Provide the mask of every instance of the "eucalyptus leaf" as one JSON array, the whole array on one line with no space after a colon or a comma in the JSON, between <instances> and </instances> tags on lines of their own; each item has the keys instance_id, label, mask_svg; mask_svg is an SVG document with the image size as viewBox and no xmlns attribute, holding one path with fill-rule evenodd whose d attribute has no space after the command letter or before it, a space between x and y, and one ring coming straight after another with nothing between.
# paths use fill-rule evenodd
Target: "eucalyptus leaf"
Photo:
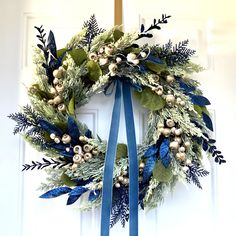
<instances>
[{"instance_id":1,"label":"eucalyptus leaf","mask_svg":"<svg viewBox=\"0 0 236 236\"><path fill-rule=\"evenodd\" d=\"M152 111L154 111L162 109L165 105L166 104L165 100L154 92L149 88L145 88L142 92L134 91L134 96L139 102L142 106Z\"/></svg>"},{"instance_id":2,"label":"eucalyptus leaf","mask_svg":"<svg viewBox=\"0 0 236 236\"><path fill-rule=\"evenodd\" d=\"M74 94L73 94L69 102L68 107L69 114L73 116L75 115L75 98Z\"/></svg>"},{"instance_id":3,"label":"eucalyptus leaf","mask_svg":"<svg viewBox=\"0 0 236 236\"><path fill-rule=\"evenodd\" d=\"M165 168L161 161L159 160L156 164L153 170L153 175L154 179L155 179L159 182L169 182L171 180L172 176L173 176L171 167Z\"/></svg>"},{"instance_id":4,"label":"eucalyptus leaf","mask_svg":"<svg viewBox=\"0 0 236 236\"><path fill-rule=\"evenodd\" d=\"M68 50L66 48L62 48L62 49L57 50L57 57L59 58Z\"/></svg>"},{"instance_id":5,"label":"eucalyptus leaf","mask_svg":"<svg viewBox=\"0 0 236 236\"><path fill-rule=\"evenodd\" d=\"M128 156L127 145L122 143L118 143L120 144L117 144L117 147L116 158L119 159L123 158Z\"/></svg>"},{"instance_id":6,"label":"eucalyptus leaf","mask_svg":"<svg viewBox=\"0 0 236 236\"><path fill-rule=\"evenodd\" d=\"M88 61L86 65L88 70L88 75L90 80L94 81L98 80L101 75L102 75L102 71L100 67L97 62L96 62L92 60L91 60L89 61Z\"/></svg>"},{"instance_id":7,"label":"eucalyptus leaf","mask_svg":"<svg viewBox=\"0 0 236 236\"><path fill-rule=\"evenodd\" d=\"M165 64L162 64L154 63L150 61L146 61L145 64L146 67L150 70L158 74L159 74L167 69L167 68Z\"/></svg>"},{"instance_id":8,"label":"eucalyptus leaf","mask_svg":"<svg viewBox=\"0 0 236 236\"><path fill-rule=\"evenodd\" d=\"M115 29L113 34L114 40L115 42L119 40L124 34L123 32L117 29Z\"/></svg>"},{"instance_id":9,"label":"eucalyptus leaf","mask_svg":"<svg viewBox=\"0 0 236 236\"><path fill-rule=\"evenodd\" d=\"M87 56L86 52L82 49L74 49L68 52L71 56L75 62L78 66L82 64L87 58Z\"/></svg>"},{"instance_id":10,"label":"eucalyptus leaf","mask_svg":"<svg viewBox=\"0 0 236 236\"><path fill-rule=\"evenodd\" d=\"M63 183L65 185L69 187L76 186L77 185L76 182L72 181L70 177L64 173L61 175L61 180Z\"/></svg>"}]
</instances>

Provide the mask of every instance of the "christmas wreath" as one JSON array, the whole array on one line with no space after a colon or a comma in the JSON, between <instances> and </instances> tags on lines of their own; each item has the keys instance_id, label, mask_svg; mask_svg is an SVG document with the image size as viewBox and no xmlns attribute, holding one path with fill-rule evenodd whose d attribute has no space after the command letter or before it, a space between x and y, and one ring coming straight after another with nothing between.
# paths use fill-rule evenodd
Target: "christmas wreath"
<instances>
[{"instance_id":1,"label":"christmas wreath","mask_svg":"<svg viewBox=\"0 0 236 236\"><path fill-rule=\"evenodd\" d=\"M160 30L162 25L167 23L170 16L162 15L161 19L155 19L149 29L142 25L140 32L128 33L123 33L118 25L107 31L99 28L94 15L89 20L85 22L82 30L69 41L65 48L57 50L54 34L50 31L46 41L46 34L43 27L35 27L38 32L37 36L40 42L34 50L34 62L36 69L36 79L28 90L31 105L24 106L21 112L9 115L17 124L13 132L22 134L25 140L47 156L41 160L33 160L31 164L23 164L23 170L45 169L49 176L46 183L41 184L41 189L46 192L39 197L44 198L54 198L64 194L68 195L67 205L74 204L80 197L84 200L77 206L84 211L102 205L103 223L104 228L110 227L120 220L123 226L128 219L137 220L137 208L154 207L163 199L164 193L172 188L179 181L185 181L196 184L201 189L199 178L210 174L203 168L202 159L202 149L219 164L224 163L224 158L215 146L215 140L211 138L213 127L209 112L206 107L210 103L199 88L199 83L191 78L191 74L202 71L202 67L191 62L190 57L196 52L188 48L188 40L175 45L170 41L164 45L138 44L140 38L153 38L152 29ZM76 117L76 113L93 96L101 92L108 98L116 90L110 133L108 142L101 139L98 134L94 134ZM147 131L143 143L136 147L133 120L131 94L148 112ZM117 142L121 102L123 94L128 146Z\"/></svg>"}]
</instances>

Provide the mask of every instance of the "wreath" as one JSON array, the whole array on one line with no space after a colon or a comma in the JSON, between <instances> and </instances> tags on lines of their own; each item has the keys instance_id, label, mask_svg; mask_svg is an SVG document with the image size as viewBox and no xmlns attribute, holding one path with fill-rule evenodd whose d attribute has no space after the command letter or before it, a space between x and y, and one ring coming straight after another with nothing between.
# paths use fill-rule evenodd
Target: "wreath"
<instances>
[{"instance_id":1,"label":"wreath","mask_svg":"<svg viewBox=\"0 0 236 236\"><path fill-rule=\"evenodd\" d=\"M35 79L33 83L28 89L28 93L31 105L23 106L21 112L8 115L17 123L13 134L19 133L40 152L44 153L46 157L23 165L23 170L45 169L48 175L47 182L42 184L40 188L44 193L40 198L54 198L64 194L68 195L67 206L75 203L80 197L84 200L77 206L82 210L87 210L102 205L102 211L108 211L107 224L105 228L113 225L120 220L122 225L137 214L138 205L143 209L147 207L156 207L163 199L166 192L173 188L178 181L186 181L202 188L198 177L209 175L208 171L204 169L202 161L202 149L219 164L226 162L221 153L215 146L215 141L211 136L213 129L211 118L206 106L210 104L209 100L203 96L197 81L190 78L193 73L200 72L203 68L189 60L195 51L188 48L188 39L175 45L170 41L163 45L138 44L140 38L153 38L152 29L160 30L162 25L167 23L170 16L164 15L159 19L155 19L148 29L142 23L140 32L123 33L118 25L109 30L100 29L94 15L84 23L82 30L69 41L65 48L57 50L54 34L50 31L47 38L43 26L35 27L38 33L37 37L40 43L34 49ZM116 90L110 133L108 142L103 140L96 134L92 134L88 127L77 118L76 113L93 96L101 92L108 98ZM147 130L143 143L136 148L132 109L131 93L136 100L148 111ZM124 100L128 146L122 143L117 143L117 137L122 96Z\"/></svg>"}]
</instances>

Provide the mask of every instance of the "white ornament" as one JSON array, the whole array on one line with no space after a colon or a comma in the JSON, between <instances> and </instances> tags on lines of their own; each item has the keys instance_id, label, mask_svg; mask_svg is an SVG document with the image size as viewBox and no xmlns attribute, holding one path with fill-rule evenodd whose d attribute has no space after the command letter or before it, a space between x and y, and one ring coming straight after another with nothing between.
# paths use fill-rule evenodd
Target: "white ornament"
<instances>
[{"instance_id":1,"label":"white ornament","mask_svg":"<svg viewBox=\"0 0 236 236\"><path fill-rule=\"evenodd\" d=\"M102 66L107 64L109 60L108 59L107 57L103 58L102 56L100 59L99 57L99 64Z\"/></svg>"},{"instance_id":2,"label":"white ornament","mask_svg":"<svg viewBox=\"0 0 236 236\"><path fill-rule=\"evenodd\" d=\"M122 62L122 58L121 57L117 57L116 60L116 61L118 64Z\"/></svg>"},{"instance_id":3,"label":"white ornament","mask_svg":"<svg viewBox=\"0 0 236 236\"><path fill-rule=\"evenodd\" d=\"M182 133L182 129L180 128L175 130L175 134L176 136L180 136Z\"/></svg>"},{"instance_id":4,"label":"white ornament","mask_svg":"<svg viewBox=\"0 0 236 236\"><path fill-rule=\"evenodd\" d=\"M140 52L141 57L144 58L148 55L144 52Z\"/></svg>"},{"instance_id":5,"label":"white ornament","mask_svg":"<svg viewBox=\"0 0 236 236\"><path fill-rule=\"evenodd\" d=\"M73 157L73 162L77 164L81 163L82 157L83 156L79 154L75 154Z\"/></svg>"},{"instance_id":6,"label":"white ornament","mask_svg":"<svg viewBox=\"0 0 236 236\"><path fill-rule=\"evenodd\" d=\"M92 60L97 61L98 57L96 53L90 53L89 55L89 59Z\"/></svg>"},{"instance_id":7,"label":"white ornament","mask_svg":"<svg viewBox=\"0 0 236 236\"><path fill-rule=\"evenodd\" d=\"M137 57L136 54L132 53L129 53L127 56L127 61L129 62L133 62L133 59L134 61Z\"/></svg>"},{"instance_id":8,"label":"white ornament","mask_svg":"<svg viewBox=\"0 0 236 236\"><path fill-rule=\"evenodd\" d=\"M110 46L105 46L105 54L110 55L113 53L113 48Z\"/></svg>"},{"instance_id":9,"label":"white ornament","mask_svg":"<svg viewBox=\"0 0 236 236\"><path fill-rule=\"evenodd\" d=\"M66 110L66 108L65 104L61 103L63 104L59 104L57 108L58 108L59 112L60 110L61 112Z\"/></svg>"},{"instance_id":10,"label":"white ornament","mask_svg":"<svg viewBox=\"0 0 236 236\"><path fill-rule=\"evenodd\" d=\"M50 137L53 141L56 137L57 136L53 133L52 134L51 132Z\"/></svg>"},{"instance_id":11,"label":"white ornament","mask_svg":"<svg viewBox=\"0 0 236 236\"><path fill-rule=\"evenodd\" d=\"M115 76L117 73L118 66L114 63L111 63L108 68L110 72L111 77L112 76Z\"/></svg>"},{"instance_id":12,"label":"white ornament","mask_svg":"<svg viewBox=\"0 0 236 236\"><path fill-rule=\"evenodd\" d=\"M71 142L71 138L68 134L64 134L62 137L62 142L65 144L67 144Z\"/></svg>"}]
</instances>

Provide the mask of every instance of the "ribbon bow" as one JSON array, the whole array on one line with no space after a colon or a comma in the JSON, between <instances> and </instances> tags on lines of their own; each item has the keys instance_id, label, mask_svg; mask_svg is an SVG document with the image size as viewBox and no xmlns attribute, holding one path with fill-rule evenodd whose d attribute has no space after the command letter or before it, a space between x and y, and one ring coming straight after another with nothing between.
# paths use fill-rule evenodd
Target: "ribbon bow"
<instances>
[{"instance_id":1,"label":"ribbon bow","mask_svg":"<svg viewBox=\"0 0 236 236\"><path fill-rule=\"evenodd\" d=\"M132 104L131 89L132 84L128 81L126 77L116 77L116 89L115 98L112 115L109 137L108 141L106 154L103 180L102 201L101 224L101 236L109 236L110 228L110 217L112 205L113 176L113 172L116 154L118 134L119 129L122 95L123 94L124 109L126 129L127 143L128 147L129 169L129 226L129 236L138 236L138 197L139 193L138 174L138 163L135 132L133 112Z\"/></svg>"}]
</instances>

